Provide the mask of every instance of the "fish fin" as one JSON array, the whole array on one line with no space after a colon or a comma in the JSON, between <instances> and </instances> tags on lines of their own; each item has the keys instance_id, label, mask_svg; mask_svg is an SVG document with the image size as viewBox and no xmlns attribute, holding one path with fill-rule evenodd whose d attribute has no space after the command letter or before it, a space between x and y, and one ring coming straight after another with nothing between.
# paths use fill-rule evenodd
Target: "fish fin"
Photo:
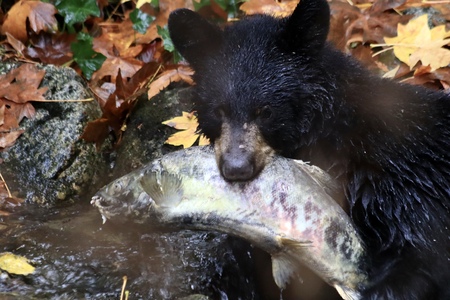
<instances>
[{"instance_id":1,"label":"fish fin","mask_svg":"<svg viewBox=\"0 0 450 300\"><path fill-rule=\"evenodd\" d=\"M272 256L272 271L274 280L277 285L281 290L285 289L287 284L289 283L291 278L296 274L296 270L297 264L290 259L285 253L280 253Z\"/></svg>"},{"instance_id":2,"label":"fish fin","mask_svg":"<svg viewBox=\"0 0 450 300\"><path fill-rule=\"evenodd\" d=\"M326 193L330 196L336 201L337 201L343 208L346 204L345 196L343 194L343 190L336 180L325 171L318 167L307 163L301 160L293 160L299 169L306 172L311 179L312 179L324 189Z\"/></svg>"},{"instance_id":3,"label":"fish fin","mask_svg":"<svg viewBox=\"0 0 450 300\"><path fill-rule=\"evenodd\" d=\"M172 207L178 205L182 198L182 182L180 177L176 175L168 173L167 171L163 171L159 173L155 172L146 173L141 179L140 183L145 192L153 199L158 206L165 207Z\"/></svg>"},{"instance_id":4,"label":"fish fin","mask_svg":"<svg viewBox=\"0 0 450 300\"><path fill-rule=\"evenodd\" d=\"M340 188L336 181L326 172L317 166L311 165L303 161L299 160L294 160L294 161L299 168L307 172L308 175L315 181L326 189L330 190L332 194L338 192L336 191L340 191Z\"/></svg>"},{"instance_id":5,"label":"fish fin","mask_svg":"<svg viewBox=\"0 0 450 300\"><path fill-rule=\"evenodd\" d=\"M312 241L307 240L303 241L301 241L295 240L280 236L278 239L281 244L282 245L288 248L302 249L306 247L310 247L312 245Z\"/></svg>"},{"instance_id":6,"label":"fish fin","mask_svg":"<svg viewBox=\"0 0 450 300\"><path fill-rule=\"evenodd\" d=\"M277 285L280 289L284 289L291 279L296 272L296 268L298 267L298 263L294 259L290 258L288 254L284 252L281 252L272 256L272 270L274 279ZM278 240L281 245L286 247L289 249L303 249L311 246L312 242L310 241L299 241L290 239L285 237L279 236Z\"/></svg>"},{"instance_id":7,"label":"fish fin","mask_svg":"<svg viewBox=\"0 0 450 300\"><path fill-rule=\"evenodd\" d=\"M335 284L334 287L342 298L345 300L357 300L361 299L361 297L360 293L352 289Z\"/></svg>"}]
</instances>

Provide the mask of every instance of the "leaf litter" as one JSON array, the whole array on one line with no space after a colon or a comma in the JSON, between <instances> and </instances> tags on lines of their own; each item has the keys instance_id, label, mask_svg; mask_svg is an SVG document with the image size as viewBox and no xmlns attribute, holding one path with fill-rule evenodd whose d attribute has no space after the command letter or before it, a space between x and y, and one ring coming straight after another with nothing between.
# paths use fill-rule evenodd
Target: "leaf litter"
<instances>
[{"instance_id":1,"label":"leaf litter","mask_svg":"<svg viewBox=\"0 0 450 300\"><path fill-rule=\"evenodd\" d=\"M150 0L126 1L116 4L110 4L106 1L87 0L78 10L67 0L58 1L57 8L49 2L19 0L3 16L2 34L6 37L3 42L4 57L22 60L28 63L37 62L71 66L88 78L90 86L103 111L102 117L88 124L83 134L85 141L95 143L99 148L108 135L112 133L118 146L138 96L146 93L149 100L173 82L185 82L190 85L194 84L191 70L183 63L178 63L178 54L173 51L166 27L170 12L180 7L199 8L202 15L227 22L231 11L224 5L199 3L186 0ZM450 1L390 0L329 0L331 11L331 29L328 39L340 50L354 56L364 64L378 73L413 84L419 84L438 89L450 87L449 65L450 61L448 23L450 19ZM0 96L0 148L9 147L21 133L18 125L23 117L33 117L34 110L29 101L43 99L42 91L34 82L30 87L14 96L14 87ZM282 17L290 14L297 4L298 0L250 0L243 3L237 2L241 12L234 16L240 17L245 14L266 13ZM190 112L191 127L182 130L182 137L171 138L166 143L186 146L199 139L194 120L195 112ZM57 22L59 16L64 19L66 28ZM75 45L83 40L84 44ZM183 114L182 118L189 118Z\"/></svg>"}]
</instances>

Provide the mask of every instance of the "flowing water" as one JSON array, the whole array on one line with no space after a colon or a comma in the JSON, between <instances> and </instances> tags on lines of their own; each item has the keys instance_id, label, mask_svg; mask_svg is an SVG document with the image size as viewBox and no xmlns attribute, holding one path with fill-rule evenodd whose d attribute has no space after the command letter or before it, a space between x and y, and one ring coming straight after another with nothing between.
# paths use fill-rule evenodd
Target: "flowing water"
<instances>
[{"instance_id":1,"label":"flowing water","mask_svg":"<svg viewBox=\"0 0 450 300\"><path fill-rule=\"evenodd\" d=\"M86 204L47 209L26 205L17 208L10 216L0 218L0 252L10 252L28 258L36 268L33 274L26 276L10 275L0 270L0 299L120 299L120 295L123 275L128 277L126 289L130 291L129 299L178 299L195 294L209 295L212 299L238 299L238 295L243 299L256 299L254 281L251 275L252 270L250 248L246 243L231 238L223 234L187 231L173 231L163 228L153 229L134 227L130 224L118 226L108 222L102 225L100 216L97 210Z\"/></svg>"}]
</instances>

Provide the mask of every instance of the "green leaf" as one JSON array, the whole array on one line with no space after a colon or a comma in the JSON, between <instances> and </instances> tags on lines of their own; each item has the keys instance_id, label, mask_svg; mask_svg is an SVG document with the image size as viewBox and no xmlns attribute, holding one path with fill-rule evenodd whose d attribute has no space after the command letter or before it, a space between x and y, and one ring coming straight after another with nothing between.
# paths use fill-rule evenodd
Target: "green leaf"
<instances>
[{"instance_id":1,"label":"green leaf","mask_svg":"<svg viewBox=\"0 0 450 300\"><path fill-rule=\"evenodd\" d=\"M198 1L193 1L194 9L196 11L200 10L202 7L211 5L211 1L209 0L199 0L201 1L196 2Z\"/></svg>"},{"instance_id":2,"label":"green leaf","mask_svg":"<svg viewBox=\"0 0 450 300\"><path fill-rule=\"evenodd\" d=\"M145 13L138 9L134 9L130 14L130 20L132 21L133 25L133 29L143 34L145 34L145 33L149 26L156 18Z\"/></svg>"},{"instance_id":3,"label":"green leaf","mask_svg":"<svg viewBox=\"0 0 450 300\"><path fill-rule=\"evenodd\" d=\"M97 5L96 0L56 0L55 5L61 15L64 16L65 23L72 27L76 23L81 23L85 21L89 15L100 16L100 11Z\"/></svg>"},{"instance_id":4,"label":"green leaf","mask_svg":"<svg viewBox=\"0 0 450 300\"><path fill-rule=\"evenodd\" d=\"M228 0L215 0L216 3L225 11L227 11L227 9L229 2Z\"/></svg>"},{"instance_id":5,"label":"green leaf","mask_svg":"<svg viewBox=\"0 0 450 300\"><path fill-rule=\"evenodd\" d=\"M172 53L173 57L174 63L177 63L182 60L182 57L180 53L176 50L170 37L169 31L166 25L164 28L157 25L157 29L158 35L160 35L163 40L163 43L164 49Z\"/></svg>"},{"instance_id":6,"label":"green leaf","mask_svg":"<svg viewBox=\"0 0 450 300\"><path fill-rule=\"evenodd\" d=\"M106 58L103 54L95 52L92 47L93 45L92 41L93 39L90 35L80 32L77 36L77 42L71 43L71 48L73 52L73 58L87 78L89 80L94 72L98 70L102 65Z\"/></svg>"},{"instance_id":7,"label":"green leaf","mask_svg":"<svg viewBox=\"0 0 450 300\"><path fill-rule=\"evenodd\" d=\"M151 6L156 9L159 9L159 0L151 0L150 3Z\"/></svg>"}]
</instances>

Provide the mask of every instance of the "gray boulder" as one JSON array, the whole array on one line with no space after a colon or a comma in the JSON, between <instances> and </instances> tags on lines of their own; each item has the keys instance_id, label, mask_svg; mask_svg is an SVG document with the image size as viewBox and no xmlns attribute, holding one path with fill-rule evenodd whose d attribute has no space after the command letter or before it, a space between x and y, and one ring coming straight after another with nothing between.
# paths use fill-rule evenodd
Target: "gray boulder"
<instances>
[{"instance_id":1,"label":"gray boulder","mask_svg":"<svg viewBox=\"0 0 450 300\"><path fill-rule=\"evenodd\" d=\"M46 103L33 102L37 115L32 119L24 119L20 125L25 131L13 146L0 153L0 169L11 190L17 192L19 197L24 198L28 201L46 205L69 199L73 196L79 195L92 181L98 166L102 165L103 156L95 150L95 146L81 141L80 137L87 122L95 119L101 116L101 111L97 101L85 102L55 102ZM83 99L93 97L82 78L72 69L48 65L40 67L47 71L41 85L49 88L44 97L48 99L66 100L71 99ZM4 74L13 68L18 67L18 63L1 63L0 68L0 73Z\"/></svg>"}]
</instances>

